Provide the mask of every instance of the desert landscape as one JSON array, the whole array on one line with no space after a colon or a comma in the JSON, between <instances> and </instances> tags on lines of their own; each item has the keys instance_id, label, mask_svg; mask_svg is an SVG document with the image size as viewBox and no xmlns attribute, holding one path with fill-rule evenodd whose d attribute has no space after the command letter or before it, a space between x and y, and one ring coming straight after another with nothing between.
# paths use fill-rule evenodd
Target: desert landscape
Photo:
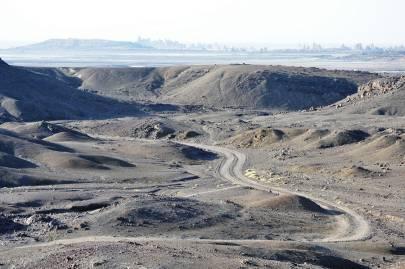
<instances>
[{"instance_id":1,"label":"desert landscape","mask_svg":"<svg viewBox=\"0 0 405 269\"><path fill-rule=\"evenodd\" d=\"M92 67L32 67L12 66L0 60L1 123L0 128L0 268L329 268L405 268L405 76L356 71L298 67L243 64L124 68Z\"/></svg>"},{"instance_id":2,"label":"desert landscape","mask_svg":"<svg viewBox=\"0 0 405 269\"><path fill-rule=\"evenodd\" d=\"M0 269L373 269L405 269L405 31L405 0L282 0L210 0L198 1L176 0L100 0L94 1L72 0L0 0L0 33Z\"/></svg>"}]
</instances>

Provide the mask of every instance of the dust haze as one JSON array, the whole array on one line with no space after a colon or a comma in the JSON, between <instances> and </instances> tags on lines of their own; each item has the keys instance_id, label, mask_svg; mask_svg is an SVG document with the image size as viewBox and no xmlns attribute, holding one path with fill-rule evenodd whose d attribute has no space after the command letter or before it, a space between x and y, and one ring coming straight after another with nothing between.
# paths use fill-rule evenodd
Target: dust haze
<instances>
[{"instance_id":1,"label":"dust haze","mask_svg":"<svg viewBox=\"0 0 405 269\"><path fill-rule=\"evenodd\" d=\"M405 77L404 73L405 51L404 46L386 47L356 45L329 48L318 45L296 49L273 50L220 47L205 44L187 45L180 42L140 39L136 42L103 40L91 40L55 39L36 44L0 50L0 131L0 268L312 268L334 269L349 268L405 268Z\"/></svg>"}]
</instances>

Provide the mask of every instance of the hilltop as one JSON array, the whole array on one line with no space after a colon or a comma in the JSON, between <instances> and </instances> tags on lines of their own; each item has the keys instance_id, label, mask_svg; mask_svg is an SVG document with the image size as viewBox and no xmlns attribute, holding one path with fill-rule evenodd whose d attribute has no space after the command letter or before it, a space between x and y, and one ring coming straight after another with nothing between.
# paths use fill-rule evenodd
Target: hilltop
<instances>
[{"instance_id":1,"label":"hilltop","mask_svg":"<svg viewBox=\"0 0 405 269\"><path fill-rule=\"evenodd\" d=\"M124 50L143 49L152 48L137 42L121 41L117 41L98 39L76 39L70 38L68 39L51 39L41 42L9 49L9 50L26 51L47 51L51 50L62 51L72 51L95 50Z\"/></svg>"},{"instance_id":2,"label":"hilltop","mask_svg":"<svg viewBox=\"0 0 405 269\"><path fill-rule=\"evenodd\" d=\"M333 71L315 68L249 65L208 65L206 66L180 66L157 68L89 68L61 69L67 75L81 80L81 88L93 91L103 95L124 100L130 98L135 100L150 101L159 101L167 103L201 105L218 108L231 107L261 108L283 110L296 110L331 104L357 92L358 86L380 76L365 72L341 71Z\"/></svg>"}]
</instances>

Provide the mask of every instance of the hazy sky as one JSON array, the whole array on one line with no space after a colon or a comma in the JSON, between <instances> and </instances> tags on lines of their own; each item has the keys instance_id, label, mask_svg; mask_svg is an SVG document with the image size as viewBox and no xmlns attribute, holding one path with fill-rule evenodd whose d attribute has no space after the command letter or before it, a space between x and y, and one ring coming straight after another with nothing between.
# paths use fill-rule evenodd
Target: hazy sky
<instances>
[{"instance_id":1,"label":"hazy sky","mask_svg":"<svg viewBox=\"0 0 405 269\"><path fill-rule=\"evenodd\" d=\"M119 40L136 40L138 36L160 39L171 39L186 42L201 42L237 44L297 44L317 42L327 44L345 43L350 44L357 42L393 45L398 44L405 44L405 0L400 0L0 0L0 42L4 44L12 44L16 41L39 41L51 38L97 38Z\"/></svg>"}]
</instances>

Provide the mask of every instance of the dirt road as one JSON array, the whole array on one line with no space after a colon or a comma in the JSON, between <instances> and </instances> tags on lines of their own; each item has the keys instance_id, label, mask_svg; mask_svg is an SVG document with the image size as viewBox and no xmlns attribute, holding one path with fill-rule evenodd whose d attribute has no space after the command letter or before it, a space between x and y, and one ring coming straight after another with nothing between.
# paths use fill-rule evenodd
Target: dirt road
<instances>
[{"instance_id":1,"label":"dirt road","mask_svg":"<svg viewBox=\"0 0 405 269\"><path fill-rule=\"evenodd\" d=\"M334 210L343 214L336 215L338 222L338 226L334 232L328 237L319 241L321 242L336 242L355 241L367 239L370 235L370 227L367 220L352 210L344 206L336 204L332 202L317 198L310 195L291 191L284 189L270 186L267 184L252 180L246 177L243 173L243 167L246 161L246 155L240 152L228 148L190 143L183 143L183 144L196 147L210 151L216 152L226 157L220 166L218 171L221 177L238 185L251 187L260 190L269 191L280 194L292 194L301 196L311 200L328 210Z\"/></svg>"},{"instance_id":2,"label":"dirt road","mask_svg":"<svg viewBox=\"0 0 405 269\"><path fill-rule=\"evenodd\" d=\"M368 222L361 216L349 208L305 194L289 191L285 189L273 187L263 183L249 179L243 173L243 167L247 159L246 155L238 151L222 147L205 145L192 143L178 143L181 144L196 147L223 155L224 158L219 166L217 171L221 178L236 185L225 189L232 188L239 186L248 186L259 190L282 194L292 194L301 196L311 200L317 203L325 209L337 211L341 213L336 215L337 221L337 228L326 238L314 241L304 241L314 243L337 242L342 242L364 240L370 236L370 230ZM24 246L19 248L43 247L57 245L64 245L81 243L86 242L109 242L132 241L176 241L183 240L205 242L224 242L247 243L252 241L263 242L273 240L239 240L225 239L227 240L218 239L214 240L210 239L203 239L193 238L187 239L160 237L128 237L106 236L90 236L67 239L62 239L49 242ZM189 194L188 197L201 194L222 191L217 189L199 193ZM108 139L118 139L110 137ZM297 243L292 240L291 243Z\"/></svg>"}]
</instances>

